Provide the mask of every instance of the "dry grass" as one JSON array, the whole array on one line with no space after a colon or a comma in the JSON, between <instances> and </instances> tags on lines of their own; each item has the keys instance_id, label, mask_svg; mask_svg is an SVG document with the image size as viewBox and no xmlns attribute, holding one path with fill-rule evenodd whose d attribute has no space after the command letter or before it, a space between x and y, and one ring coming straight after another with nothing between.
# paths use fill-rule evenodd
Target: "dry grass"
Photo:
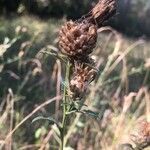
<instances>
[{"instance_id":1,"label":"dry grass","mask_svg":"<svg viewBox=\"0 0 150 150\"><path fill-rule=\"evenodd\" d=\"M73 115L71 119L68 123L68 132L65 138L66 147L71 147L78 150L113 150L117 149L118 145L129 142L132 143L130 139L130 133L134 130L134 126L141 120L145 120L150 121L150 98L149 87L150 81L149 68L144 65L147 58L150 58L150 53L149 48L150 42L142 39L136 40L127 38L109 27L106 27L99 30L99 41L93 58L98 62L98 66L100 70L96 82L92 83L86 96L85 104L87 104L90 109L99 113L99 118L91 118L82 114ZM27 17L17 21L13 24L14 28L22 22L22 26L25 26L30 35L33 34L33 41L27 40L23 41L22 45L30 41L31 48L36 50L32 58L26 59L23 58L28 58L28 49L22 49L18 46L17 59L10 59L9 64L17 61L17 66L22 66L27 67L28 65L27 61L31 60L35 67L31 68L27 68L23 80L20 80L17 89L10 89L8 82L6 88L1 90L0 117L0 145L6 144L5 150L17 149L24 150L37 149L43 150L54 149L58 149L57 136L53 131L55 128L53 125L52 129L45 123L40 123L33 128L31 125L31 117L40 110L40 113L46 115L53 115L58 120L61 116L60 106L59 102L61 93L61 83L63 79L61 75L61 70L63 67L58 59L57 61L52 57L44 57L44 61L36 57L39 50L53 47L48 42L49 37L51 43L55 44L57 40L55 37L58 25L50 23L42 23L36 19L29 25L24 22L24 19L32 21ZM29 104L25 101L22 102L24 96L27 101L27 97L21 92L17 93L18 89L30 88L30 85L26 86L29 82L33 83L38 87L43 87L46 96L40 97L37 102L32 100L33 104ZM11 77L16 78L22 78L21 74L14 69L8 70L4 61L1 61L0 68L0 73L11 71ZM8 46L12 47L11 39L9 43L0 44L0 56L2 60L9 49ZM44 66L48 59L52 59L53 63L45 65L50 68L47 73ZM41 77L34 82L30 82L36 78L39 73ZM47 82L53 86L48 87L44 87ZM0 81L1 83L4 77L0 74ZM46 32L51 33L51 37L47 36ZM50 103L50 107L42 108ZM57 100L54 106L51 102ZM40 95L37 91L36 99ZM40 43L39 46L35 47L36 43ZM37 34L38 31L39 38L35 38ZM48 100L51 97L56 97L55 98ZM36 90L33 86L31 89ZM33 91L31 90L31 96ZM30 131L33 134L29 134ZM40 106L39 102L42 103Z\"/></svg>"}]
</instances>

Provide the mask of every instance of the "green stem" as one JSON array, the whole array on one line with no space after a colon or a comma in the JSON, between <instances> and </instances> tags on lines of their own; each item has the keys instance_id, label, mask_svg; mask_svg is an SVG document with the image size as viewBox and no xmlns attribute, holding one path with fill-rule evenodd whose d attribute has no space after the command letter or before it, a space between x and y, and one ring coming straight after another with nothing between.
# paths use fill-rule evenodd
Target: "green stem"
<instances>
[{"instance_id":1,"label":"green stem","mask_svg":"<svg viewBox=\"0 0 150 150\"><path fill-rule=\"evenodd\" d=\"M69 60L66 66L66 72L65 81L66 85L64 86L63 101L63 116L62 123L61 138L61 143L60 150L63 150L65 145L64 144L64 138L65 130L67 115L66 116L67 112L67 105L66 104L68 100L67 91L67 87L69 87L69 83L70 69L70 63Z\"/></svg>"}]
</instances>

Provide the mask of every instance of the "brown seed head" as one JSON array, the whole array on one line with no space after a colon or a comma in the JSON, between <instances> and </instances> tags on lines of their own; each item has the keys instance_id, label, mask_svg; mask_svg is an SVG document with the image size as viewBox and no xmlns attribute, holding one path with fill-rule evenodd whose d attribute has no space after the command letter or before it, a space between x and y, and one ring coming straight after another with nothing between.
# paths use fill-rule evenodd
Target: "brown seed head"
<instances>
[{"instance_id":1,"label":"brown seed head","mask_svg":"<svg viewBox=\"0 0 150 150\"><path fill-rule=\"evenodd\" d=\"M131 138L136 145L141 147L142 148L146 148L144 147L150 146L150 122L143 121L139 123L135 130L131 135Z\"/></svg>"},{"instance_id":2,"label":"brown seed head","mask_svg":"<svg viewBox=\"0 0 150 150\"><path fill-rule=\"evenodd\" d=\"M91 82L95 79L97 72L97 70L93 68L90 66L89 66L85 63L75 62L75 72L73 73L73 77L70 82L70 89L73 94L73 96L77 98L78 97L82 97L82 94L84 94L84 91L85 93L88 86L90 83Z\"/></svg>"},{"instance_id":3,"label":"brown seed head","mask_svg":"<svg viewBox=\"0 0 150 150\"><path fill-rule=\"evenodd\" d=\"M80 23L78 22L69 21L63 26L59 33L59 47L62 53L67 55L71 57L82 57L91 53L96 44L97 38L97 30L96 26L92 24L85 21Z\"/></svg>"},{"instance_id":4,"label":"brown seed head","mask_svg":"<svg viewBox=\"0 0 150 150\"><path fill-rule=\"evenodd\" d=\"M103 22L107 20L111 17L116 13L116 0L100 0L97 4L92 10L92 12L91 10L92 16L94 18L90 18L96 21L98 25L102 25Z\"/></svg>"}]
</instances>

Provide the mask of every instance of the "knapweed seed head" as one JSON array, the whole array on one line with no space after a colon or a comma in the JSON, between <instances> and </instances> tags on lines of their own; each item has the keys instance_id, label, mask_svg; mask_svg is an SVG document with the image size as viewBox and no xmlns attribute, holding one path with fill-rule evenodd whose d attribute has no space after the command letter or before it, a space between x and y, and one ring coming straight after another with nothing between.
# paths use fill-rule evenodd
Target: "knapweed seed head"
<instances>
[{"instance_id":1,"label":"knapweed seed head","mask_svg":"<svg viewBox=\"0 0 150 150\"><path fill-rule=\"evenodd\" d=\"M102 27L102 23L108 19L115 13L116 7L116 0L100 0L96 6L86 15L82 17L76 21L69 21L63 26L62 27L59 32L59 39L58 43L61 53L65 55L70 59L67 59L71 62L73 69L73 74L70 75L71 78L70 83L70 90L72 94L75 99L78 98L82 97L83 95L86 91L89 84L94 80L97 73L97 69L95 69L95 63L93 63L93 60L89 58L89 54L91 54L96 45L97 39L97 32L99 25L98 27L99 23Z\"/></svg>"},{"instance_id":2,"label":"knapweed seed head","mask_svg":"<svg viewBox=\"0 0 150 150\"><path fill-rule=\"evenodd\" d=\"M70 89L74 98L82 97L85 92L86 92L87 88L91 82L95 79L97 72L97 70L87 64L88 63L75 62L74 71L72 79L70 81ZM91 59L90 61L92 61Z\"/></svg>"},{"instance_id":3,"label":"knapweed seed head","mask_svg":"<svg viewBox=\"0 0 150 150\"><path fill-rule=\"evenodd\" d=\"M98 25L102 25L102 23L106 21L116 13L116 0L99 0L99 1L93 9L92 8L91 15L92 15L91 19L94 23L95 20Z\"/></svg>"},{"instance_id":4,"label":"knapweed seed head","mask_svg":"<svg viewBox=\"0 0 150 150\"><path fill-rule=\"evenodd\" d=\"M144 121L142 121L142 123L141 121L131 135L131 138L134 143L135 143L137 147L144 148L148 146L150 146L150 122Z\"/></svg>"},{"instance_id":5,"label":"knapweed seed head","mask_svg":"<svg viewBox=\"0 0 150 150\"><path fill-rule=\"evenodd\" d=\"M97 40L97 30L96 26L88 22L87 23L85 19L84 21L80 22L78 22L68 21L61 29L59 33L59 47L62 53L69 56L69 57L74 58L82 57L91 53L96 44Z\"/></svg>"}]
</instances>

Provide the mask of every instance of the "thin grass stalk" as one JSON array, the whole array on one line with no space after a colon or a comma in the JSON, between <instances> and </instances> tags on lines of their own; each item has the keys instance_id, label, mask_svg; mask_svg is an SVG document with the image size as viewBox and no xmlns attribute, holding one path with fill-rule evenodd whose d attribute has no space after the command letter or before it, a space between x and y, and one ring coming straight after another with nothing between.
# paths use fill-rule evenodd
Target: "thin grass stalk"
<instances>
[{"instance_id":1,"label":"thin grass stalk","mask_svg":"<svg viewBox=\"0 0 150 150\"><path fill-rule=\"evenodd\" d=\"M36 108L28 115L19 123L15 126L11 132L9 132L4 141L5 142L0 145L0 149L3 149L4 145L6 144L8 140L20 126L30 118L37 112L42 108L51 103L57 100L58 98L59 100L63 97L60 96L56 96L58 97L55 97L51 99L48 100L40 105Z\"/></svg>"}]
</instances>

